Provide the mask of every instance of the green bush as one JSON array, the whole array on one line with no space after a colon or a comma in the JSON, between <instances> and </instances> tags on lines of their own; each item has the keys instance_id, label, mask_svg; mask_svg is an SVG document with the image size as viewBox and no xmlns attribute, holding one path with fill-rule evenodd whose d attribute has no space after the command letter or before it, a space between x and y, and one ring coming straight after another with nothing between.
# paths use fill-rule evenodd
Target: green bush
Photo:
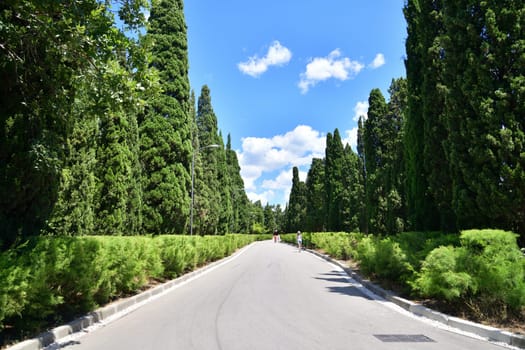
<instances>
[{"instance_id":1,"label":"green bush","mask_svg":"<svg viewBox=\"0 0 525 350\"><path fill-rule=\"evenodd\" d=\"M385 238L370 235L361 239L357 245L357 252L356 256L361 270L366 274L385 280L405 282L411 276L413 269L411 265L408 261L407 256L398 242L389 237Z\"/></svg>"},{"instance_id":2,"label":"green bush","mask_svg":"<svg viewBox=\"0 0 525 350\"><path fill-rule=\"evenodd\" d=\"M428 297L442 298L449 301L456 300L463 296L470 290L474 289L474 282L471 276L465 272L461 272L458 263L458 258L460 254L459 249L449 246L443 246L433 250L425 259L415 281L411 284L414 290L421 295Z\"/></svg>"},{"instance_id":3,"label":"green bush","mask_svg":"<svg viewBox=\"0 0 525 350\"><path fill-rule=\"evenodd\" d=\"M506 314L506 310L519 311L525 304L525 260L516 242L516 234L499 230L470 230L462 232L460 237L461 247L441 247L434 250L427 256L412 286L421 296L443 298L450 301L464 300L477 307L478 311L485 314L502 316Z\"/></svg>"},{"instance_id":4,"label":"green bush","mask_svg":"<svg viewBox=\"0 0 525 350\"><path fill-rule=\"evenodd\" d=\"M404 232L391 237L397 242L398 242L401 248L406 254L408 260L413 267L417 270L421 269L421 264L431 251L441 246L460 246L459 234L447 234L440 232Z\"/></svg>"},{"instance_id":5,"label":"green bush","mask_svg":"<svg viewBox=\"0 0 525 350\"><path fill-rule=\"evenodd\" d=\"M517 236L513 233L499 230L469 230L461 233L461 243L468 253L464 255L461 262L466 270L472 277L476 286L477 296L485 309L489 309L494 305L502 304L516 311L525 305L525 261L516 241Z\"/></svg>"}]
</instances>

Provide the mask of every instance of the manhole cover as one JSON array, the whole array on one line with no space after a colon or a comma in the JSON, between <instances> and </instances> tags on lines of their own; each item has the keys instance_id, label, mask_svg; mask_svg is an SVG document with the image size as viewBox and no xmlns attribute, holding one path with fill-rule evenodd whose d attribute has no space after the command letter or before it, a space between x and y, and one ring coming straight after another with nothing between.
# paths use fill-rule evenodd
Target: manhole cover
<instances>
[{"instance_id":1,"label":"manhole cover","mask_svg":"<svg viewBox=\"0 0 525 350\"><path fill-rule=\"evenodd\" d=\"M435 342L435 341L428 337L424 335L420 335L396 334L377 334L379 335L374 335L376 338L383 342Z\"/></svg>"}]
</instances>

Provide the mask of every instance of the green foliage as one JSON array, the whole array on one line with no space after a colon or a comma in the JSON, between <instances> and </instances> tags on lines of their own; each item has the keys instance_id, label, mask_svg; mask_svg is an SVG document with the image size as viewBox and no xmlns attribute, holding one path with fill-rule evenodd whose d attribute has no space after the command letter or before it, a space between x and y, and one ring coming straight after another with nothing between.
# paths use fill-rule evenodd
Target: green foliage
<instances>
[{"instance_id":1,"label":"green foliage","mask_svg":"<svg viewBox=\"0 0 525 350\"><path fill-rule=\"evenodd\" d=\"M460 252L455 248L448 246L442 246L431 251L424 261L420 272L417 278L412 285L415 291L425 296L443 298L448 301L455 300L465 295L469 290L473 290L475 286L473 279L468 273L462 272L458 263Z\"/></svg>"},{"instance_id":2,"label":"green foliage","mask_svg":"<svg viewBox=\"0 0 525 350\"><path fill-rule=\"evenodd\" d=\"M304 230L317 232L321 232L325 225L326 196L325 185L325 169L324 160L317 158L313 158L312 163L308 172L305 184L306 188L306 220Z\"/></svg>"},{"instance_id":3,"label":"green foliage","mask_svg":"<svg viewBox=\"0 0 525 350\"><path fill-rule=\"evenodd\" d=\"M468 253L463 258L462 263L466 271L473 277L476 287L476 292L475 296L481 299L484 307L488 308L495 304L503 304L515 310L519 310L525 303L525 263L523 256L516 243L516 237L514 233L498 230L468 230L461 233L461 243Z\"/></svg>"},{"instance_id":4,"label":"green foliage","mask_svg":"<svg viewBox=\"0 0 525 350\"><path fill-rule=\"evenodd\" d=\"M299 176L299 171L297 167L293 167L292 186L290 194L290 197L287 209L287 221L286 230L289 232L296 232L297 230L301 230L304 223L306 219L306 186L304 182L300 181Z\"/></svg>"},{"instance_id":5,"label":"green foliage","mask_svg":"<svg viewBox=\"0 0 525 350\"><path fill-rule=\"evenodd\" d=\"M371 275L384 280L405 282L410 277L413 270L412 266L409 262L406 254L398 242L389 237L385 238L369 235L361 239L357 245L357 259L359 262L361 270L366 274Z\"/></svg>"},{"instance_id":6,"label":"green foliage","mask_svg":"<svg viewBox=\"0 0 525 350\"><path fill-rule=\"evenodd\" d=\"M481 312L491 315L505 313L507 309L513 311L520 310L525 304L525 263L523 256L516 243L516 235L512 233L498 230L469 230L461 233L461 247L441 247L434 250L427 256L413 284L414 290L424 296L441 297L451 301L466 300L475 304Z\"/></svg>"},{"instance_id":7,"label":"green foliage","mask_svg":"<svg viewBox=\"0 0 525 350\"><path fill-rule=\"evenodd\" d=\"M162 82L162 92L149 96L147 103L147 110L140 123L140 159L143 169L142 179L143 199L143 221L145 231L149 233L162 234L184 233L187 226L190 208L190 172L192 147L191 138L194 122L191 116L190 91L188 72L187 39L182 0L166 0L161 2L153 2L148 22L149 26L146 38L153 43L151 54L151 64L158 72L159 78Z\"/></svg>"}]
</instances>

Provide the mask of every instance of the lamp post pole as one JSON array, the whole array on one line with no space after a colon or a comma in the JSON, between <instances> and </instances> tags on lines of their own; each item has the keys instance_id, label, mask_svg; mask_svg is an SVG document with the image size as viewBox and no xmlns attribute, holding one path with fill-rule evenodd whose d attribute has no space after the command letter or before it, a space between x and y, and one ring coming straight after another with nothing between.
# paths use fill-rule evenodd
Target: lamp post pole
<instances>
[{"instance_id":1,"label":"lamp post pole","mask_svg":"<svg viewBox=\"0 0 525 350\"><path fill-rule=\"evenodd\" d=\"M192 154L191 175L191 195L190 216L190 235L193 235L193 228L194 196L194 189L195 167L195 156L200 150L208 148L216 148L220 146L217 144L212 144L206 146L194 149L193 153Z\"/></svg>"}]
</instances>

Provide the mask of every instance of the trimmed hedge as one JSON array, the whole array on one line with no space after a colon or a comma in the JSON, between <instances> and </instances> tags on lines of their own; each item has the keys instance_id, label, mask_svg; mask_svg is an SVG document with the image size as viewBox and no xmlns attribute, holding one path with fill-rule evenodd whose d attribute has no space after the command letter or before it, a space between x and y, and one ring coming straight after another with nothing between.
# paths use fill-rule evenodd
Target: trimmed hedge
<instances>
[{"instance_id":1,"label":"trimmed hedge","mask_svg":"<svg viewBox=\"0 0 525 350\"><path fill-rule=\"evenodd\" d=\"M235 250L256 240L269 239L270 235L183 236L168 235L154 237L138 236L36 237L13 249L0 253L0 327L0 345L7 341L4 327L9 326L9 337L19 338L40 332L50 325L71 320L75 317L90 311L119 297L133 294L146 286L152 280L163 280L176 277L197 267L232 254Z\"/></svg>"}]
</instances>

